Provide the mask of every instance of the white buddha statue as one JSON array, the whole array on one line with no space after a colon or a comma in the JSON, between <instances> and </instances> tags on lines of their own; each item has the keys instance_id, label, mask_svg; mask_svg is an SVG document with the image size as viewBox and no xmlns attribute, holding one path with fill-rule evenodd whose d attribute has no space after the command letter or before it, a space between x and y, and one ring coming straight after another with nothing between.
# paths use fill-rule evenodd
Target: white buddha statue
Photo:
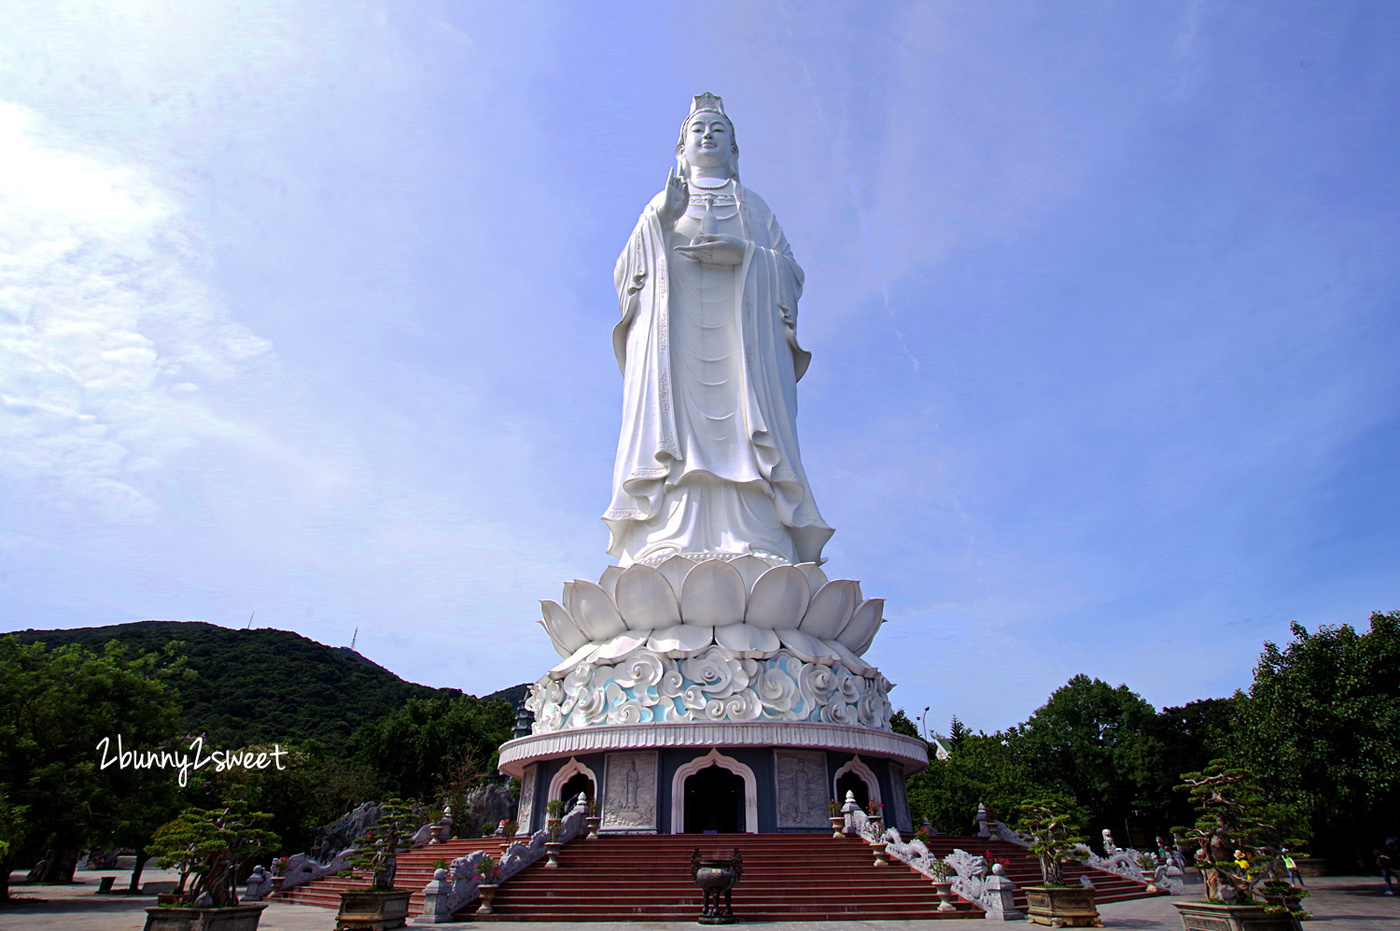
<instances>
[{"instance_id":1,"label":"white buddha statue","mask_svg":"<svg viewBox=\"0 0 1400 931\"><path fill-rule=\"evenodd\" d=\"M643 212L614 272L622 319L614 330L614 347L624 378L624 409L610 505L603 518L612 532L608 551L621 565L657 563L674 554L724 558L750 554L776 564L822 561L821 550L833 532L818 513L798 454L796 385L811 358L796 342L795 324L804 275L768 205L739 183L734 129L716 95L696 96L675 151L679 168Z\"/></svg>"}]
</instances>

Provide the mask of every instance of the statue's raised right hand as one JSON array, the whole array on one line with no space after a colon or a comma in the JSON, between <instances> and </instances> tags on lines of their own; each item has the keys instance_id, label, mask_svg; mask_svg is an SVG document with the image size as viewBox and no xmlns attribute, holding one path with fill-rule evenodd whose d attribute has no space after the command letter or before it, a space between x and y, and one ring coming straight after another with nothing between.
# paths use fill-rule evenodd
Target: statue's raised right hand
<instances>
[{"instance_id":1,"label":"statue's raised right hand","mask_svg":"<svg viewBox=\"0 0 1400 931\"><path fill-rule=\"evenodd\" d=\"M668 176L664 201L658 210L659 218L664 226L671 227L683 216L689 206L689 195L687 178L675 168Z\"/></svg>"}]
</instances>

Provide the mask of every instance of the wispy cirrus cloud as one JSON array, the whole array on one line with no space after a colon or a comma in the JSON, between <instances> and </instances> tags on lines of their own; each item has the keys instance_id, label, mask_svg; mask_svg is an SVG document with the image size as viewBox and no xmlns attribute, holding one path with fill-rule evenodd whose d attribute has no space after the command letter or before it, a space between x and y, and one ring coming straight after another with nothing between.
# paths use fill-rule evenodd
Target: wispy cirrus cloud
<instances>
[{"instance_id":1,"label":"wispy cirrus cloud","mask_svg":"<svg viewBox=\"0 0 1400 931\"><path fill-rule=\"evenodd\" d=\"M232 430L199 396L203 385L233 376L250 359L268 351L271 344L224 317L199 276L200 257L182 221L180 204L146 173L111 156L80 150L24 107L0 101L0 472L29 491L67 502L85 501L111 520L148 517L156 507L144 489L142 476L200 437Z\"/></svg>"}]
</instances>

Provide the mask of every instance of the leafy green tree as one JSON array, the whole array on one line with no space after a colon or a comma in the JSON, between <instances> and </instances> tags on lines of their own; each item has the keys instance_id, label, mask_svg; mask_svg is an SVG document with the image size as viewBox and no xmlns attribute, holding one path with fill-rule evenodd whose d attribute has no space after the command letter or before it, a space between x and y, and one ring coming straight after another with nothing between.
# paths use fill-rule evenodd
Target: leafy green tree
<instances>
[{"instance_id":1,"label":"leafy green tree","mask_svg":"<svg viewBox=\"0 0 1400 931\"><path fill-rule=\"evenodd\" d=\"M1118 828L1137 807L1144 793L1142 733L1156 716L1155 708L1123 684L1116 687L1081 674L1059 689L1015 731L1010 741L1026 762L1035 781L1071 796L1088 814L1091 829Z\"/></svg>"},{"instance_id":2,"label":"leafy green tree","mask_svg":"<svg viewBox=\"0 0 1400 931\"><path fill-rule=\"evenodd\" d=\"M929 768L913 776L908 782L908 795L914 819L927 818L941 833L968 834L974 829L978 803L985 803L994 816L1010 816L1025 799L1047 794L1048 788L1037 782L1029 766L1007 735L999 733L990 735L965 733L959 745L946 760L931 759Z\"/></svg>"},{"instance_id":3,"label":"leafy green tree","mask_svg":"<svg viewBox=\"0 0 1400 931\"><path fill-rule=\"evenodd\" d=\"M1189 799L1175 790L1185 772L1203 770L1211 760L1222 755L1229 744L1237 704L1231 697L1196 700L1181 707L1164 708L1150 720L1144 722L1137 741L1125 755L1130 767L1130 775L1139 792L1134 807L1150 825L1156 836L1170 837L1171 826L1189 823L1195 816Z\"/></svg>"},{"instance_id":4,"label":"leafy green tree","mask_svg":"<svg viewBox=\"0 0 1400 931\"><path fill-rule=\"evenodd\" d=\"M899 708L891 717L891 728L895 734L922 739L914 722L908 717L903 708Z\"/></svg>"},{"instance_id":5,"label":"leafy green tree","mask_svg":"<svg viewBox=\"0 0 1400 931\"><path fill-rule=\"evenodd\" d=\"M148 780L168 779L169 773L101 766L99 742L107 738L110 755L120 734L124 748L151 747L172 735L178 711L175 681L180 665L170 653L134 655L119 644L109 644L98 654L75 644L50 650L42 643L22 644L15 636L0 637L0 792L8 797L8 805L26 810L20 827L10 833L6 850L0 853L0 900L8 897L9 872L52 850L45 881L71 880L78 852L94 838L120 831L122 822L133 823L152 816L142 787Z\"/></svg>"},{"instance_id":6,"label":"leafy green tree","mask_svg":"<svg viewBox=\"0 0 1400 931\"><path fill-rule=\"evenodd\" d=\"M1233 735L1234 762L1259 776L1265 790L1280 801L1297 804L1308 821L1318 848L1340 855L1368 838L1397 834L1396 812L1400 809L1400 612L1372 614L1369 631L1359 634L1351 625L1323 626L1313 634L1297 622L1290 626L1294 641L1282 649L1266 642L1247 698L1240 698L1239 723Z\"/></svg>"},{"instance_id":7,"label":"leafy green tree","mask_svg":"<svg viewBox=\"0 0 1400 931\"><path fill-rule=\"evenodd\" d=\"M23 837L23 829L24 819L27 809L23 806L12 805L4 793L0 791L0 862L4 859L11 850L18 846Z\"/></svg>"},{"instance_id":8,"label":"leafy green tree","mask_svg":"<svg viewBox=\"0 0 1400 931\"><path fill-rule=\"evenodd\" d=\"M511 736L515 715L507 702L498 700L489 702L466 696L412 699L399 709L359 728L352 742L357 758L378 773L381 791L403 798L432 798L449 770L467 755L482 771L495 772L499 746Z\"/></svg>"}]
</instances>

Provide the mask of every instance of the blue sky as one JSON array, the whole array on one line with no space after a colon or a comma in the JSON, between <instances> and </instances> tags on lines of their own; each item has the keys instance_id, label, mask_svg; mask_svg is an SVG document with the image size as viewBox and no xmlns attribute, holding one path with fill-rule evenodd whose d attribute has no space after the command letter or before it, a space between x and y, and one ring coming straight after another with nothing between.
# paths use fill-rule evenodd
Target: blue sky
<instances>
[{"instance_id":1,"label":"blue sky","mask_svg":"<svg viewBox=\"0 0 1400 931\"><path fill-rule=\"evenodd\" d=\"M359 651L410 680L482 693L536 677L557 660L535 618L566 578L596 578L607 564L603 523L620 411L611 269L641 207L662 185L691 95L720 93L735 121L744 180L774 209L808 275L798 329L815 361L800 387L803 456L822 514L836 529L827 570L887 599L887 623L868 655L895 682L894 704L989 730L1019 722L1076 672L1126 684L1160 707L1246 687L1263 640L1286 641L1289 622L1364 625L1370 611L1400 609L1400 181L1400 6L1388 3L524 3L5 0L0 58L0 630L99 625L154 618L275 627Z\"/></svg>"}]
</instances>

